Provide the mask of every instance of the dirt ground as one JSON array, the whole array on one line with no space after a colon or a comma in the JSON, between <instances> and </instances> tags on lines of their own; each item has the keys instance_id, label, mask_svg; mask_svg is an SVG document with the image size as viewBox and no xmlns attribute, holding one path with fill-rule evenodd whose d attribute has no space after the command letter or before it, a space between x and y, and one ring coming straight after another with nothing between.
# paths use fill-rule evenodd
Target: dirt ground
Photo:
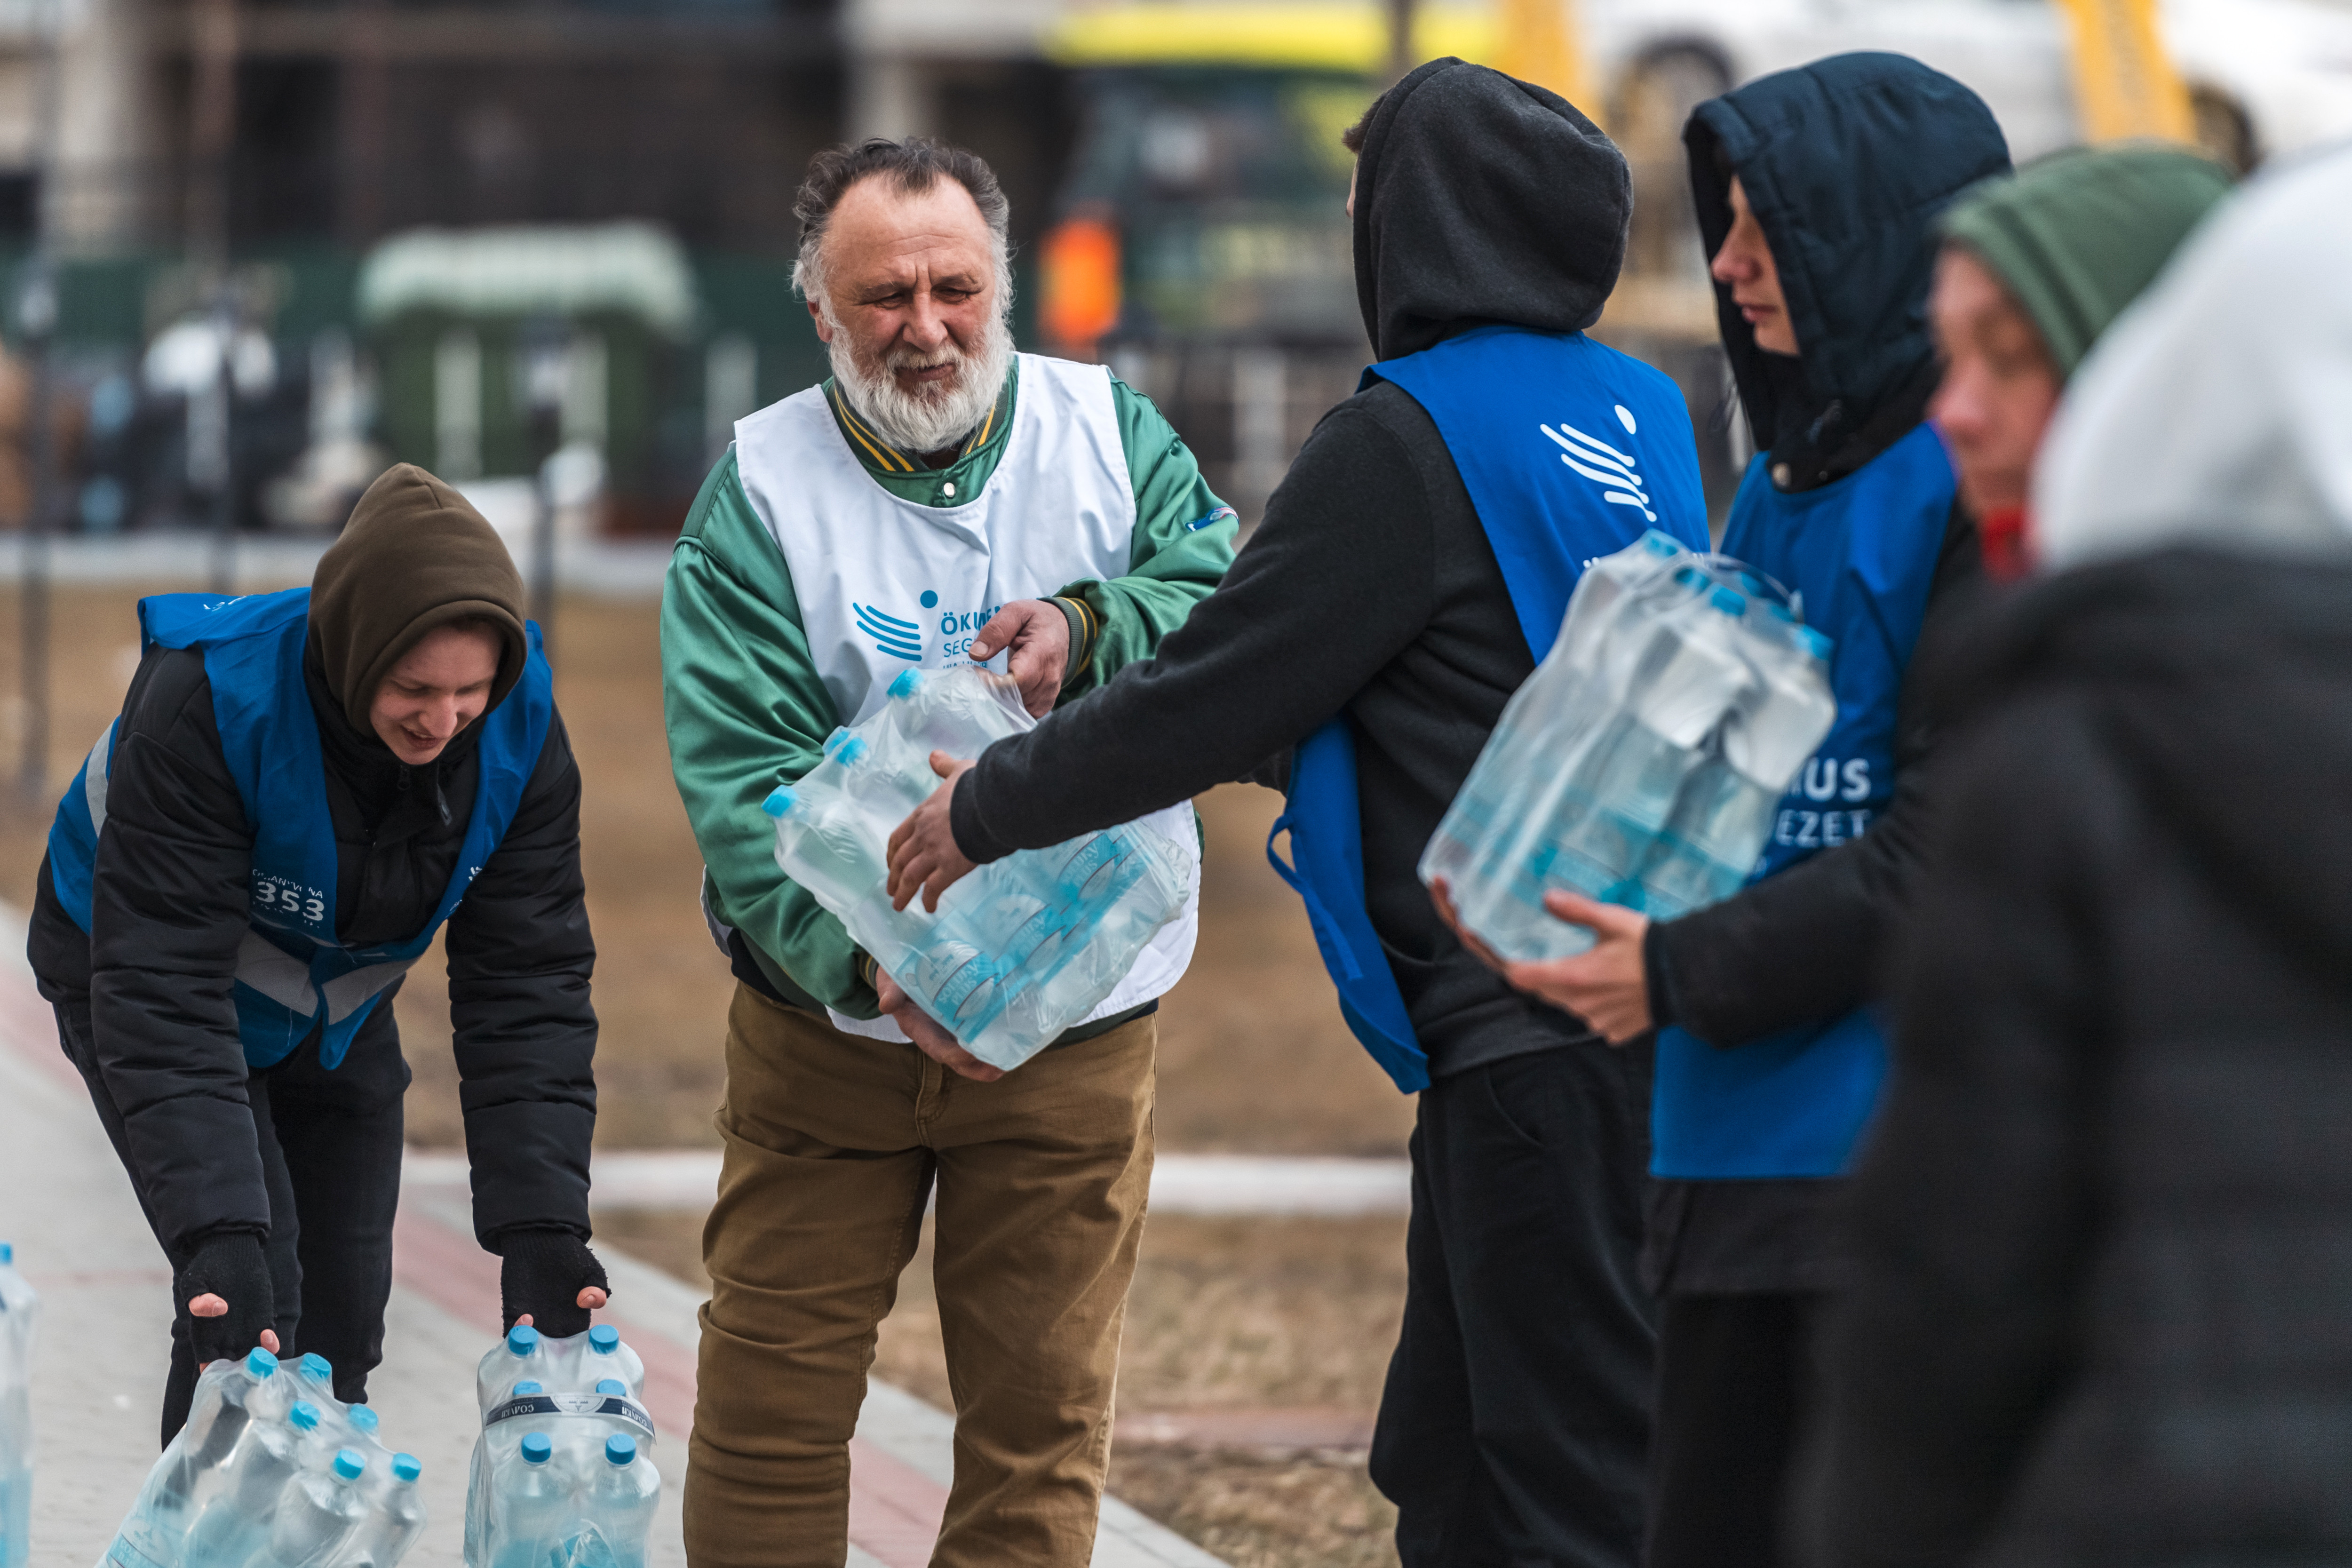
<instances>
[{"instance_id":1,"label":"dirt ground","mask_svg":"<svg viewBox=\"0 0 2352 1568\"><path fill-rule=\"evenodd\" d=\"M699 860L673 789L661 733L657 618L653 604L578 598L562 605L554 631L558 699L585 778L582 847L598 946L600 1146L618 1148L709 1144L722 1076L720 1045L731 982L695 905ZM1370 1155L1401 1154L1412 1110L1344 1031L1297 902L1265 863L1265 835L1280 804L1271 793L1234 784L1200 801L1207 833L1201 942L1192 970L1161 1007L1157 1137L1164 1150ZM1300 1410L1362 1421L1372 1410L1402 1305L1402 1221L1213 1220L1165 1216L1150 1221L1128 1321L1120 1398L1123 1416L1207 1408ZM1349 1568L1393 1563L1393 1512L1367 1481L1361 1452L1150 1444L1121 1439L1112 1477L1117 1493L1244 1568ZM27 906L56 796L116 709L136 659L135 588L58 590L52 657L55 704L45 789L36 799L0 790L0 898ZM438 948L408 979L397 1002L405 1050L417 1078L407 1104L412 1141L431 1146L462 1142ZM945 1405L948 1395L926 1245L882 1333L876 1371ZM699 1214L599 1214L599 1240L699 1281ZM16 767L24 738L16 595L0 599L0 764Z\"/></svg>"}]
</instances>

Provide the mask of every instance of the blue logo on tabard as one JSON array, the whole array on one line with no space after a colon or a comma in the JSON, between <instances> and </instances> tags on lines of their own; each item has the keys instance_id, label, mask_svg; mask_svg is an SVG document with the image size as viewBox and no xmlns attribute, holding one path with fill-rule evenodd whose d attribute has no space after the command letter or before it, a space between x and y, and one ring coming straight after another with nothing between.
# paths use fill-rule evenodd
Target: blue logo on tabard
<instances>
[{"instance_id":1,"label":"blue logo on tabard","mask_svg":"<svg viewBox=\"0 0 2352 1568\"><path fill-rule=\"evenodd\" d=\"M922 655L920 626L916 623L904 620L852 601L856 622L860 630L874 638L878 652L911 662L919 662Z\"/></svg>"}]
</instances>

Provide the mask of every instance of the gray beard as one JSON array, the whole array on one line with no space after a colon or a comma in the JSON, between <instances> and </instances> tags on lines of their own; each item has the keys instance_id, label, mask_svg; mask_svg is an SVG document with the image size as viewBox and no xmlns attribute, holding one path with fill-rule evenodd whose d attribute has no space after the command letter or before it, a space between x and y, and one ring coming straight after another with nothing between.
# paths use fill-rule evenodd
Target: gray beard
<instances>
[{"instance_id":1,"label":"gray beard","mask_svg":"<svg viewBox=\"0 0 2352 1568\"><path fill-rule=\"evenodd\" d=\"M960 363L960 373L949 387L909 394L898 387L889 360L918 357L899 349L869 368L860 363L846 332L836 331L828 348L831 369L852 407L887 443L905 451L926 455L956 446L986 417L1005 381L1014 350L1008 325L1001 317L991 316L977 352L968 354L950 344L947 352Z\"/></svg>"}]
</instances>

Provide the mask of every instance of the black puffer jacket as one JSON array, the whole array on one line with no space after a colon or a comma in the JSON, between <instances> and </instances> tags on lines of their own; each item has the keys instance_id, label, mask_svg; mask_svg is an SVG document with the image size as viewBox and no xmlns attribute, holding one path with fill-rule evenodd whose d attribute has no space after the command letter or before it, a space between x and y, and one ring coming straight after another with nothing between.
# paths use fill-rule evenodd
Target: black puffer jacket
<instances>
[{"instance_id":1,"label":"black puffer jacket","mask_svg":"<svg viewBox=\"0 0 2352 1568\"><path fill-rule=\"evenodd\" d=\"M268 1230L270 1215L250 1118L232 986L239 945L247 933L253 832L223 754L202 654L151 648L133 679L121 716L93 881L92 931L86 936L58 900L45 860L29 934L28 953L45 994L58 1004L89 1003L94 1054L166 1246L178 1251L215 1229ZM445 928L452 1018L480 1238L519 1226L563 1228L584 1237L597 1027L589 994L593 959L579 852L580 774L556 716L510 826ZM432 915L455 867L478 788L479 721L459 733L430 765L404 766L375 735L348 723L331 671L367 689L415 630L473 605L483 581L513 580L502 546L455 494L415 470L394 470L366 500L394 509L373 530L355 522L320 569L305 668L308 694L319 726L338 857L336 928L344 942L368 943L413 937ZM387 990L336 1070L395 1091L408 1080ZM463 563L468 546L486 557L459 598L433 574ZM503 694L520 669L519 639L493 692Z\"/></svg>"},{"instance_id":2,"label":"black puffer jacket","mask_svg":"<svg viewBox=\"0 0 2352 1568\"><path fill-rule=\"evenodd\" d=\"M2352 560L2290 563L2177 548L2072 573L2032 589L1976 633L1906 981L1890 1099L1853 1184L1858 1280L1832 1313L1817 1455L1804 1508L1820 1563L1832 1565L2297 1565L2352 1562Z\"/></svg>"}]
</instances>

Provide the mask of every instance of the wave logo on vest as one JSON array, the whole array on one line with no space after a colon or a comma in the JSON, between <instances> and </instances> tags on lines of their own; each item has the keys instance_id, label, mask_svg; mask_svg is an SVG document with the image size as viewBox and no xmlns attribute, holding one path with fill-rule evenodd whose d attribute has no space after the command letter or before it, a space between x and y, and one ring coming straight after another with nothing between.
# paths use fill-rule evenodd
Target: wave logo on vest
<instances>
[{"instance_id":1,"label":"wave logo on vest","mask_svg":"<svg viewBox=\"0 0 2352 1568\"><path fill-rule=\"evenodd\" d=\"M874 607L853 601L855 619L859 629L874 639L876 647L883 654L910 662L919 662L922 656L922 633L919 624L890 616ZM926 597L935 599L935 595L926 594Z\"/></svg>"},{"instance_id":2,"label":"wave logo on vest","mask_svg":"<svg viewBox=\"0 0 2352 1568\"><path fill-rule=\"evenodd\" d=\"M1603 487L1603 500L1609 503L1636 507L1650 522L1657 520L1637 468L1637 458L1562 421L1557 430L1549 425L1538 425L1541 433L1562 448L1560 461L1580 475ZM1615 405L1614 413L1629 436L1638 432L1634 416L1623 405Z\"/></svg>"}]
</instances>

